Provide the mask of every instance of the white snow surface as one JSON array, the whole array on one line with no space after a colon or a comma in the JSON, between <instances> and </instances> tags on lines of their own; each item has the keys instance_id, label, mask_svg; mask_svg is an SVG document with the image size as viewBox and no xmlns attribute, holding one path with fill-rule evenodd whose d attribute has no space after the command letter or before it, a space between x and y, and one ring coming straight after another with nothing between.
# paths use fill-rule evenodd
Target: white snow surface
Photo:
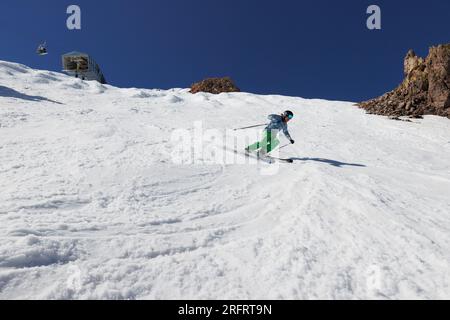
<instances>
[{"instance_id":1,"label":"white snow surface","mask_svg":"<svg viewBox=\"0 0 450 320\"><path fill-rule=\"evenodd\" d=\"M409 123L366 114L352 103L244 93L191 95L187 89L156 90L125 89L84 81L53 72L35 70L19 64L0 61L0 299L450 299L450 123L448 119L430 116ZM280 112L288 108L297 114L289 126L296 144L280 151L281 156L297 158L294 164L278 164L278 173L270 175L260 173L268 164L177 164L172 161L173 144L171 138L173 130L181 128L193 130L195 121L202 121L204 127L222 130L265 122L267 114Z\"/></svg>"}]
</instances>

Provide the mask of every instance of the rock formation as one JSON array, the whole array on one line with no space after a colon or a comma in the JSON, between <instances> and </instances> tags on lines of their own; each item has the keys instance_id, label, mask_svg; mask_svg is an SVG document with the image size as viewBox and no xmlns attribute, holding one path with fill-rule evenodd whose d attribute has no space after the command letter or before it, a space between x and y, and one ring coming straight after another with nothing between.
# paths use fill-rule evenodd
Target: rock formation
<instances>
[{"instance_id":1,"label":"rock formation","mask_svg":"<svg viewBox=\"0 0 450 320\"><path fill-rule=\"evenodd\" d=\"M191 87L190 92L194 94L200 92L205 92L214 94L218 94L224 92L240 92L240 90L228 76L223 78L210 78L194 84Z\"/></svg>"},{"instance_id":2,"label":"rock formation","mask_svg":"<svg viewBox=\"0 0 450 320\"><path fill-rule=\"evenodd\" d=\"M394 90L385 94L378 98L357 104L369 112L368 113L383 115L397 118L401 116L420 117L424 115L436 115L450 118L450 44L430 48L429 54L426 59L419 57L411 49L407 54L404 61L404 68L405 78L402 84Z\"/></svg>"}]
</instances>

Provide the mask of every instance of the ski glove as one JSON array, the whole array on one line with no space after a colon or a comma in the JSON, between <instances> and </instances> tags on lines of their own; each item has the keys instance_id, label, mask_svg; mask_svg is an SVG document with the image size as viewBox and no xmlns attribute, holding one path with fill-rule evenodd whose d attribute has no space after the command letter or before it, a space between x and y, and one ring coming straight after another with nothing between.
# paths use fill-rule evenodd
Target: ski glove
<instances>
[{"instance_id":1,"label":"ski glove","mask_svg":"<svg viewBox=\"0 0 450 320\"><path fill-rule=\"evenodd\" d=\"M295 144L295 141L292 139L290 140L291 144Z\"/></svg>"}]
</instances>

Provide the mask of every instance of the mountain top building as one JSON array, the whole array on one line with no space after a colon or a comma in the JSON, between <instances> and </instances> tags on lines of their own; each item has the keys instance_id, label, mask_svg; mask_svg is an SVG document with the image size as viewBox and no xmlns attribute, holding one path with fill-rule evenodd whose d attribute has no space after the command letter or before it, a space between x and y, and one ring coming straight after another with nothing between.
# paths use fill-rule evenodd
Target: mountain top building
<instances>
[{"instance_id":1,"label":"mountain top building","mask_svg":"<svg viewBox=\"0 0 450 320\"><path fill-rule=\"evenodd\" d=\"M75 51L62 55L63 72L75 77L79 78L83 80L94 80L99 82L102 84L107 84L106 80L98 64L88 54Z\"/></svg>"}]
</instances>

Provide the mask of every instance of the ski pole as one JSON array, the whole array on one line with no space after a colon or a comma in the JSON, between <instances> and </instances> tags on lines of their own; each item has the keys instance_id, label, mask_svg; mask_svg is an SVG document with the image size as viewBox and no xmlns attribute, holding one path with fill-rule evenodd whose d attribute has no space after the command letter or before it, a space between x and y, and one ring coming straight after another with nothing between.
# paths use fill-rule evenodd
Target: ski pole
<instances>
[{"instance_id":1,"label":"ski pole","mask_svg":"<svg viewBox=\"0 0 450 320\"><path fill-rule=\"evenodd\" d=\"M287 147L293 145L291 144L287 144L279 148L279 150Z\"/></svg>"},{"instance_id":2,"label":"ski pole","mask_svg":"<svg viewBox=\"0 0 450 320\"><path fill-rule=\"evenodd\" d=\"M235 131L248 129L253 128L265 126L269 125L267 124L263 124L259 125L256 125L247 127L232 129Z\"/></svg>"}]
</instances>

